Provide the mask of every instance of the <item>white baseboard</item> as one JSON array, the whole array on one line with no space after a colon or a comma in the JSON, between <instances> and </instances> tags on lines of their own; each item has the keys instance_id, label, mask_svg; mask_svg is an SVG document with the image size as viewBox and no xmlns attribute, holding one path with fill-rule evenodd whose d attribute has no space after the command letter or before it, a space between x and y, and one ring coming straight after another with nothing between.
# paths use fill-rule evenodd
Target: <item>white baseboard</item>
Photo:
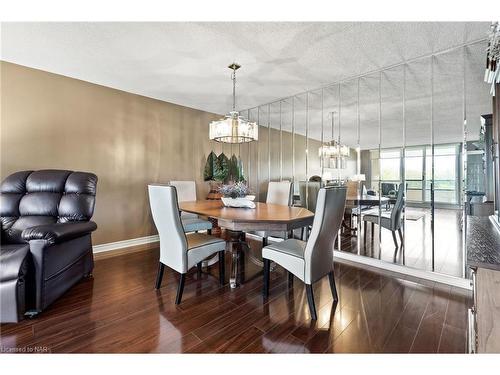
<instances>
[{"instance_id":1,"label":"white baseboard","mask_svg":"<svg viewBox=\"0 0 500 375\"><path fill-rule=\"evenodd\" d=\"M406 276L410 276L421 279L437 282L464 289L471 290L471 284L470 280L438 273L417 269L383 261L346 252L334 251L334 257L339 260L358 265L364 265L392 272ZM120 241L93 246L93 252L95 254L120 250L125 248L159 242L159 236L157 235L143 237Z\"/></svg>"},{"instance_id":2,"label":"white baseboard","mask_svg":"<svg viewBox=\"0 0 500 375\"><path fill-rule=\"evenodd\" d=\"M427 280L444 284L468 290L472 290L471 280L439 273L423 270L392 263L381 261L380 260L345 252L338 251L334 251L334 258L347 261L348 263L352 263L364 265L392 272L406 276L411 276L415 278Z\"/></svg>"},{"instance_id":3,"label":"white baseboard","mask_svg":"<svg viewBox=\"0 0 500 375\"><path fill-rule=\"evenodd\" d=\"M113 251L135 246L159 242L159 235L148 236L120 241L103 244L93 246L93 252L94 254Z\"/></svg>"}]
</instances>

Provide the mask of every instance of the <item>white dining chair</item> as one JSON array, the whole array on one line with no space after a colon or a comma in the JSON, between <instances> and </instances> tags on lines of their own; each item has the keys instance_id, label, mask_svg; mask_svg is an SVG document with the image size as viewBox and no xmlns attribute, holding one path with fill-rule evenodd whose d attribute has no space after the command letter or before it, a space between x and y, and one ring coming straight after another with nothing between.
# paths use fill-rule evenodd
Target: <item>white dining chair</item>
<instances>
[{"instance_id":1,"label":"white dining chair","mask_svg":"<svg viewBox=\"0 0 500 375\"><path fill-rule=\"evenodd\" d=\"M338 301L338 295L336 289L333 271L333 247L343 218L346 199L346 187L327 187L319 189L314 219L310 235L307 242L295 239L289 239L282 242L274 243L267 246L262 250L262 256L264 260L264 278L263 295L266 299L269 295L270 264L272 260L305 283L311 319L316 320L317 316L314 300L312 285L326 275L329 275L330 286L334 301Z\"/></svg>"},{"instance_id":2,"label":"white dining chair","mask_svg":"<svg viewBox=\"0 0 500 375\"><path fill-rule=\"evenodd\" d=\"M266 204L274 204L286 206L291 206L292 198L293 186L292 182L288 181L282 181L278 182L268 182L268 189L266 199ZM278 231L253 231L248 233L262 238L262 247L267 246L269 237L285 239L287 238L287 233Z\"/></svg>"},{"instance_id":3,"label":"white dining chair","mask_svg":"<svg viewBox=\"0 0 500 375\"><path fill-rule=\"evenodd\" d=\"M159 266L156 281L155 288L160 289L165 265L180 273L180 278L175 303L180 304L182 296L186 275L189 269L199 264L206 258L218 253L219 257L219 281L222 286L225 278L224 271L225 266L224 257L226 245L224 240L207 234L197 233L185 233L182 224L179 214L178 200L175 186L157 185L148 185L150 205L154 222L160 237L160 253Z\"/></svg>"},{"instance_id":4,"label":"white dining chair","mask_svg":"<svg viewBox=\"0 0 500 375\"><path fill-rule=\"evenodd\" d=\"M181 220L185 233L202 231L206 230L208 234L211 234L212 227L213 227L212 223L208 220L201 219L198 215L190 213L185 212L181 212ZM176 187L179 202L193 201L197 201L196 189L196 185L195 181L170 181L170 185Z\"/></svg>"}]
</instances>

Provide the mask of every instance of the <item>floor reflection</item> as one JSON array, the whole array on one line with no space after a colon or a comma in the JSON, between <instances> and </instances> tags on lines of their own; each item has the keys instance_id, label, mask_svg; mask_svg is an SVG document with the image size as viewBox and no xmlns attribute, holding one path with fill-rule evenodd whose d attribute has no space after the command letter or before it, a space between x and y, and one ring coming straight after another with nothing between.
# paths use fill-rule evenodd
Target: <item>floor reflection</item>
<instances>
[{"instance_id":1,"label":"floor reflection","mask_svg":"<svg viewBox=\"0 0 500 375\"><path fill-rule=\"evenodd\" d=\"M404 246L396 248L390 231L382 229L379 236L378 226L375 224L375 235L373 236L369 225L367 230L366 247L362 229L358 235L345 232L341 233L341 250L411 267L429 271L433 271L432 255L431 214L430 209L407 207L405 212L406 216L404 235ZM453 276L462 277L463 268L462 239L462 234L460 222L460 210L452 209L435 209L434 233L435 237L434 271Z\"/></svg>"}]
</instances>

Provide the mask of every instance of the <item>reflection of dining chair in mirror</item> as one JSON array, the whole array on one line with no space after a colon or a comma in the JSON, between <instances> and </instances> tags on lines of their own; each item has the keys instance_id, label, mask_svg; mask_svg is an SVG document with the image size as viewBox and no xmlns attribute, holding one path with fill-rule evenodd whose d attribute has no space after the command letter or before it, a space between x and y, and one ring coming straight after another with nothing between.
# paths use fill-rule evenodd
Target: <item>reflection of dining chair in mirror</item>
<instances>
[{"instance_id":1,"label":"reflection of dining chair in mirror","mask_svg":"<svg viewBox=\"0 0 500 375\"><path fill-rule=\"evenodd\" d=\"M266 200L266 204L275 204L285 206L290 206L292 201L293 188L293 184L289 181L283 181L279 182L269 182L268 187ZM287 233L278 231L252 231L254 232L247 232L262 238L262 245L263 247L267 246L268 242L268 237L287 239Z\"/></svg>"},{"instance_id":2,"label":"reflection of dining chair in mirror","mask_svg":"<svg viewBox=\"0 0 500 375\"><path fill-rule=\"evenodd\" d=\"M160 237L160 257L155 289L160 289L165 265L180 273L180 281L179 281L175 303L180 304L182 297L186 275L189 269L200 264L203 260L212 255L218 253L219 259L219 281L222 286L224 282L224 256L226 244L224 240L210 235L198 233L191 233L185 234L180 217L176 189L174 186L148 185L150 205L154 222Z\"/></svg>"},{"instance_id":3,"label":"reflection of dining chair in mirror","mask_svg":"<svg viewBox=\"0 0 500 375\"><path fill-rule=\"evenodd\" d=\"M344 215L344 221L347 220L349 221L349 225L344 222L343 228L344 228L350 231L355 231L353 224L353 216L358 215L359 211L359 206L349 202L349 198L356 198L359 194L359 182L355 181L346 181L347 193L347 200Z\"/></svg>"},{"instance_id":4,"label":"reflection of dining chair in mirror","mask_svg":"<svg viewBox=\"0 0 500 375\"><path fill-rule=\"evenodd\" d=\"M382 182L381 185L381 196L386 197L390 199L387 204L386 209L390 209L392 203L393 204L394 203L397 196L398 187L396 183L392 183Z\"/></svg>"},{"instance_id":5,"label":"reflection of dining chair in mirror","mask_svg":"<svg viewBox=\"0 0 500 375\"><path fill-rule=\"evenodd\" d=\"M382 182L381 185L381 195L385 197L395 197L397 193L397 185L396 183L392 183Z\"/></svg>"},{"instance_id":6,"label":"reflection of dining chair in mirror","mask_svg":"<svg viewBox=\"0 0 500 375\"><path fill-rule=\"evenodd\" d=\"M270 261L277 263L305 283L309 308L312 319L316 321L317 317L312 287L313 283L328 275L333 299L337 302L338 296L335 284L333 269L333 248L343 217L346 198L346 187L329 187L319 189L315 214L310 237L307 242L295 239L289 239L282 242L274 243L267 246L262 250L262 256L264 260L264 278L263 295L265 299L269 295Z\"/></svg>"},{"instance_id":7,"label":"reflection of dining chair in mirror","mask_svg":"<svg viewBox=\"0 0 500 375\"><path fill-rule=\"evenodd\" d=\"M371 236L374 237L374 225L379 223L379 217L380 219L380 227L391 231L393 239L396 249L400 248L399 247L396 237L396 231L398 232L402 248L404 245L403 237L401 227L401 217L404 205L404 193L403 184L400 183L395 203L391 211L387 211L376 209L368 211L362 215L364 230L364 245L366 249L366 228L369 221L371 224Z\"/></svg>"},{"instance_id":8,"label":"reflection of dining chair in mirror","mask_svg":"<svg viewBox=\"0 0 500 375\"><path fill-rule=\"evenodd\" d=\"M314 213L316 209L316 205L318 193L321 187L321 182L313 181L299 181L299 193L301 205L303 207ZM309 226L305 232L303 228L301 235L301 239L305 239L304 234L307 238L310 228Z\"/></svg>"},{"instance_id":9,"label":"reflection of dining chair in mirror","mask_svg":"<svg viewBox=\"0 0 500 375\"><path fill-rule=\"evenodd\" d=\"M367 191L365 185L361 185L365 180L365 175L354 175L355 180L351 180L346 182L347 189L347 193L345 214L345 218L349 219L349 224L344 223L343 227L348 230L356 232L359 225L359 213L368 210L372 208L372 206L366 205L359 205L355 203L357 196L358 198L361 194L361 198L367 195ZM353 226L353 218L356 218L356 224L357 225ZM360 186L362 186L360 195Z\"/></svg>"},{"instance_id":10,"label":"reflection of dining chair in mirror","mask_svg":"<svg viewBox=\"0 0 500 375\"><path fill-rule=\"evenodd\" d=\"M316 206L317 196L321 186L321 182L311 181L299 181L299 194L302 207L307 208L310 212L315 212Z\"/></svg>"}]
</instances>

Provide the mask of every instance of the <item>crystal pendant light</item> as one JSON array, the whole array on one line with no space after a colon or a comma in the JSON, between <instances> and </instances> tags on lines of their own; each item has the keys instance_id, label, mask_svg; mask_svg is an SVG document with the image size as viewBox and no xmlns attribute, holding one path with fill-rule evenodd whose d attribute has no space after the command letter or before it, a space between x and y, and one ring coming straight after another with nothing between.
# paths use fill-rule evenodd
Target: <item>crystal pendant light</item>
<instances>
[{"instance_id":1,"label":"crystal pendant light","mask_svg":"<svg viewBox=\"0 0 500 375\"><path fill-rule=\"evenodd\" d=\"M254 122L250 122L242 117L235 109L236 107L236 70L240 68L241 66L235 63L228 66L232 71L233 91L233 102L232 111L222 119L216 121L212 121L209 125L209 139L219 142L235 144L249 142L258 140L258 125Z\"/></svg>"}]
</instances>

